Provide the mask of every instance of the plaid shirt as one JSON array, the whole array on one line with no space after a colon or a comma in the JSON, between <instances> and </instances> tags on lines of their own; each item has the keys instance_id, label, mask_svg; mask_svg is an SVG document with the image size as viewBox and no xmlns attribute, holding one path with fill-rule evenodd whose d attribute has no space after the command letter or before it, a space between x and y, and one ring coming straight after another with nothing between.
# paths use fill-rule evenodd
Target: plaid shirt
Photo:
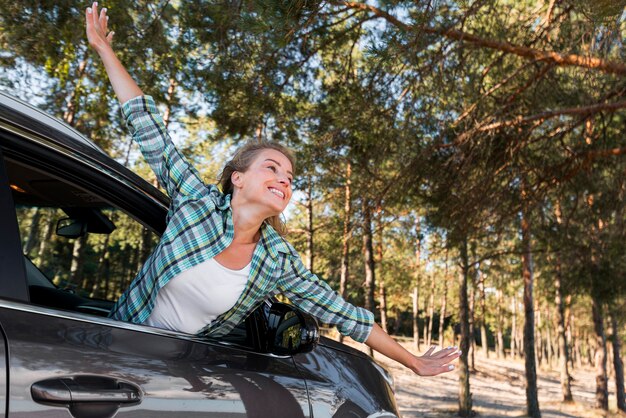
<instances>
[{"instance_id":1,"label":"plaid shirt","mask_svg":"<svg viewBox=\"0 0 626 418\"><path fill-rule=\"evenodd\" d=\"M230 245L234 235L230 195L223 195L215 185L205 185L196 171L176 148L166 131L163 121L152 98L145 96L132 99L123 104L122 111L135 141L139 144L142 154L171 198L166 229L158 244L126 291L122 295L112 310L111 318L141 324L149 317L154 307L158 291L182 271L214 257ZM369 335L374 322L372 313L347 303L323 281L306 269L294 248L269 225L264 223L261 229L261 237L253 253L250 276L244 290L233 307L200 330L198 335L220 336L226 334L247 317L266 298L282 293L296 306L327 324L336 325L340 333L363 343Z\"/></svg>"}]
</instances>

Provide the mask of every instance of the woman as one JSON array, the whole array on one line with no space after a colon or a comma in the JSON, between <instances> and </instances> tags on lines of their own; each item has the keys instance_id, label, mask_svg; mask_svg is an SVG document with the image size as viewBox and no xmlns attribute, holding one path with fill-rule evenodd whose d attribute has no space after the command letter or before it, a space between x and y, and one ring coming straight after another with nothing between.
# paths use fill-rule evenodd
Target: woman
<instances>
[{"instance_id":1,"label":"woman","mask_svg":"<svg viewBox=\"0 0 626 418\"><path fill-rule=\"evenodd\" d=\"M134 139L139 145L142 153L171 199L166 230L157 246L127 290L119 299L111 314L116 319L201 335L217 336L226 334L256 308L267 297L282 293L300 308L324 322L337 326L340 332L399 362L420 375L435 375L452 370L455 366L448 364L461 354L454 346L435 352L433 346L421 357L415 356L400 346L374 322L372 313L347 303L325 283L305 268L293 247L279 234L281 227L278 217L286 207L292 195L293 158L288 150L274 143L255 143L244 146L226 166L220 178L222 192L214 185L205 185L197 173L174 146L151 97L144 95L117 58L111 46L113 32L108 32L108 17L105 9L98 11L97 2L86 10L86 30L89 43L102 60Z\"/></svg>"}]
</instances>

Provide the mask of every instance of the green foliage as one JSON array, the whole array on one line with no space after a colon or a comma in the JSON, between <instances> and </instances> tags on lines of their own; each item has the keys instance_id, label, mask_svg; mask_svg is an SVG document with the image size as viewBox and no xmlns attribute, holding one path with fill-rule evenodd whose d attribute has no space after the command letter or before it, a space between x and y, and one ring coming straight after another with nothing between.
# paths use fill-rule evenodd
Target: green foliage
<instances>
[{"instance_id":1,"label":"green foliage","mask_svg":"<svg viewBox=\"0 0 626 418\"><path fill-rule=\"evenodd\" d=\"M505 300L519 297L521 286L519 219L522 202L530 205L537 290L541 305L553 306L558 259L564 294L573 296L570 308L581 315L580 326L587 326L589 296L623 307L625 289L624 166L623 108L601 108L625 100L623 78L591 67L566 66L495 49L487 40L537 50L623 62L624 2L571 0L557 3L531 1L439 1L435 2L381 1L375 5L404 23L403 27L372 13L336 3L300 1L284 2L121 2L116 0L105 3L110 12L116 51L142 87L171 113L170 127L178 145L209 181L214 181L224 161L239 142L264 137L291 145L299 156L297 196L312 194L315 271L337 289L340 277L347 164L352 166L348 299L363 304L362 209L364 202L376 210L374 244L383 246L376 276L386 284L388 309L398 332L411 333L412 289L421 273L420 310L424 304L428 279L435 276L437 307L446 281L449 301L458 300L459 245L467 239L473 248L470 264L485 276L487 288L500 290ZM122 162L130 155L129 166L152 181L148 167L134 157L103 69L86 47L82 22L83 6L75 2L0 2L0 83L11 87L22 76L12 68L19 61L46 76L50 87L39 93L46 109L61 118L73 109L74 125ZM122 238L114 238L107 274L130 278L132 273L114 270L130 261L112 253L134 254L140 246L141 232L121 222ZM308 217L300 204L291 213L292 241L303 255L307 251ZM425 29L453 28L483 39L483 43L464 42ZM421 270L416 272L415 216L423 220ZM488 293L487 324L493 329L498 323L495 292ZM105 244L100 237L88 240L88 255L100 255ZM46 258L50 274L64 278L62 268ZM67 256L68 249L52 239L53 253ZM504 325L510 331L512 312L507 301ZM86 263L89 275L103 267ZM456 303L449 302L451 316L458 317Z\"/></svg>"}]
</instances>

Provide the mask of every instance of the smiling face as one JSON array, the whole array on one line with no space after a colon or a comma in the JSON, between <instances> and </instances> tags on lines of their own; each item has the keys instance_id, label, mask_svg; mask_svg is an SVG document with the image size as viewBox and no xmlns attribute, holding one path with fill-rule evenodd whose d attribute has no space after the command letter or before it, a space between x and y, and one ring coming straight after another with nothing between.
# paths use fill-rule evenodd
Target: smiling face
<instances>
[{"instance_id":1,"label":"smiling face","mask_svg":"<svg viewBox=\"0 0 626 418\"><path fill-rule=\"evenodd\" d=\"M285 209L291 198L292 192L293 169L290 161L282 152L272 149L262 149L256 156L246 171L232 173L231 178L234 188L233 199L242 204L251 205L257 208L262 216L266 217L279 215Z\"/></svg>"}]
</instances>

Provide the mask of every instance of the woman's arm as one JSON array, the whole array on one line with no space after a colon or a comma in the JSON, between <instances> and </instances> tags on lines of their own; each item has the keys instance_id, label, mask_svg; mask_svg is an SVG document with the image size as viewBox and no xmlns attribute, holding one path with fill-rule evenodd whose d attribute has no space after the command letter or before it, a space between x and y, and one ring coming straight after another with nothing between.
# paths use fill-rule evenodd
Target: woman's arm
<instances>
[{"instance_id":1,"label":"woman's arm","mask_svg":"<svg viewBox=\"0 0 626 418\"><path fill-rule=\"evenodd\" d=\"M99 55L104 65L114 90L119 101L123 103L135 97L143 95L143 93L116 56L111 46L111 44L114 32L108 32L108 18L105 7L98 13L98 3L94 2L91 7L86 9L86 32L89 44Z\"/></svg>"},{"instance_id":2,"label":"woman's arm","mask_svg":"<svg viewBox=\"0 0 626 418\"><path fill-rule=\"evenodd\" d=\"M344 300L324 282L306 268L299 257L293 257L287 264L288 268L284 275L279 279L279 288L282 292L294 305L317 318L322 322L337 326L341 334L347 335L360 342L364 342L378 352L402 364L418 374L424 376L432 376L453 370L454 366L448 364L458 358L461 354L456 347L451 347L435 352L435 347L431 347L425 354L419 357L412 354L401 346L375 323L373 314L365 309L356 307Z\"/></svg>"},{"instance_id":3,"label":"woman's arm","mask_svg":"<svg viewBox=\"0 0 626 418\"><path fill-rule=\"evenodd\" d=\"M288 298L295 306L315 317L323 323L335 326L342 335L348 336L358 342L365 342L371 332L374 321L374 315L366 309L360 308L348 303L324 281L319 278L305 267L299 256L287 256L288 258L285 264L285 269L278 281L278 287L282 294ZM296 253L294 248L293 253Z\"/></svg>"},{"instance_id":4,"label":"woman's arm","mask_svg":"<svg viewBox=\"0 0 626 418\"><path fill-rule=\"evenodd\" d=\"M455 347L451 347L435 352L435 346L431 347L424 355L419 357L412 354L405 349L386 333L378 324L374 324L373 328L368 338L365 343L374 350L402 364L417 374L423 376L433 376L453 370L454 366L449 363L459 357L462 353Z\"/></svg>"},{"instance_id":5,"label":"woman's arm","mask_svg":"<svg viewBox=\"0 0 626 418\"><path fill-rule=\"evenodd\" d=\"M178 194L193 195L206 191L206 186L196 171L180 152L176 148L169 135L154 101L143 93L116 56L111 46L113 32L108 32L108 18L106 9L98 10L98 5L96 1L85 11L86 21L86 32L90 46L98 53L104 65L118 100L122 103L122 111L134 140L139 146L144 157L156 175L159 182L173 200Z\"/></svg>"}]
</instances>

